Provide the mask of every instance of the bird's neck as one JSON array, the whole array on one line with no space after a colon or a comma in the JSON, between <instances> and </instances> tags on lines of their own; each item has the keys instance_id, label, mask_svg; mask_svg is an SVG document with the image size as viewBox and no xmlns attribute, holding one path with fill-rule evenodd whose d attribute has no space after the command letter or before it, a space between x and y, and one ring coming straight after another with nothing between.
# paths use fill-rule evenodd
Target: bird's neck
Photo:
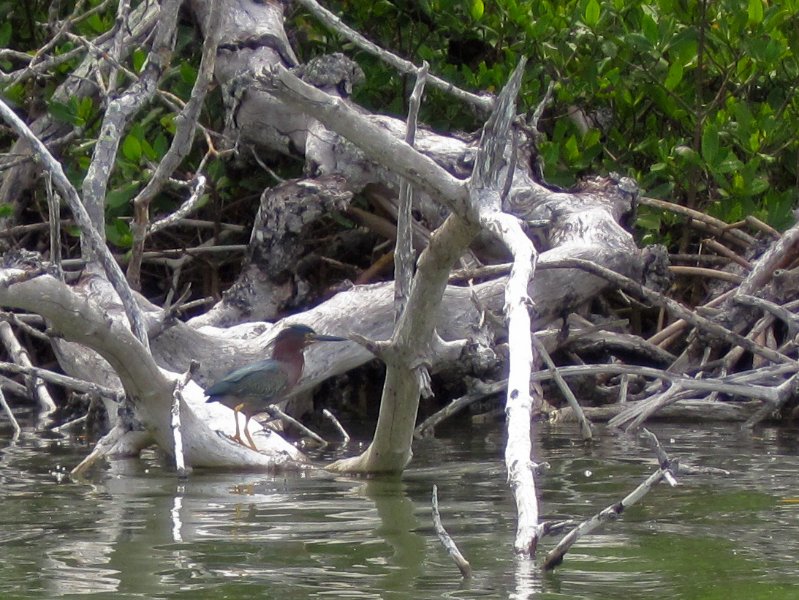
<instances>
[{"instance_id":1,"label":"bird's neck","mask_svg":"<svg viewBox=\"0 0 799 600\"><path fill-rule=\"evenodd\" d=\"M296 353L293 349L288 350L278 347L273 350L272 358L282 363L285 367L289 385L292 386L296 384L300 378L304 367L304 356L302 350L299 351L299 361L296 357Z\"/></svg>"}]
</instances>

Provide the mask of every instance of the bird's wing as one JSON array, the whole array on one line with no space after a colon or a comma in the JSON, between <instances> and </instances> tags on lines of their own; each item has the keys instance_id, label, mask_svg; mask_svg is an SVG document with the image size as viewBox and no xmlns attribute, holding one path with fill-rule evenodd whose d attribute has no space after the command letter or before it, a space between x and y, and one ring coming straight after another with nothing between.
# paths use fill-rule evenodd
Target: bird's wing
<instances>
[{"instance_id":1,"label":"bird's wing","mask_svg":"<svg viewBox=\"0 0 799 600\"><path fill-rule=\"evenodd\" d=\"M235 370L227 374L206 390L206 394L210 397L229 395L234 395L238 397L256 396L265 399L279 395L287 386L287 377L285 371L278 362L271 359L267 359L253 363Z\"/></svg>"}]
</instances>

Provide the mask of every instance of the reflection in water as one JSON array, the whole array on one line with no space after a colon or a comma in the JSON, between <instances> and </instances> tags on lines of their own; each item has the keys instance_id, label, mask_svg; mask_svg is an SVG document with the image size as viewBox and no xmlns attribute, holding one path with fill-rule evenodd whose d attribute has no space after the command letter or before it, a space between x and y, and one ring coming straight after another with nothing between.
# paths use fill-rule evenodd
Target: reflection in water
<instances>
[{"instance_id":1,"label":"reflection in water","mask_svg":"<svg viewBox=\"0 0 799 600\"><path fill-rule=\"evenodd\" d=\"M93 593L106 597L267 598L572 598L633 600L639 598L793 598L793 585L799 583L794 560L799 551L799 506L783 501L797 496L795 481L797 445L795 432L768 430L753 438L726 427L694 433L683 427L662 427L656 431L669 452L690 462L730 469L734 477L682 477L676 489L660 486L616 522L578 543L554 573L542 574L535 564L513 556L514 507L502 462L503 431L471 432L462 439L426 440L416 445L414 464L402 479L354 479L317 472L277 476L196 471L183 483L155 452L140 460L116 461L90 483L73 483L63 479L64 465L76 464L86 449L28 434L0 450L0 544L0 598L52 598ZM571 429L546 429L533 452L553 466L539 479L544 519L583 518L625 495L653 470L654 458L638 438L604 433L593 447L585 448ZM474 578L464 582L435 536L430 515L431 485L438 485L442 521L474 568ZM556 540L544 539L538 552L545 552ZM7 440L12 432L0 429L0 440Z\"/></svg>"},{"instance_id":2,"label":"reflection in water","mask_svg":"<svg viewBox=\"0 0 799 600\"><path fill-rule=\"evenodd\" d=\"M540 578L541 574L534 561L530 559L522 557L517 557L515 562L514 577L514 587L509 596L512 600L526 600L536 597L542 589Z\"/></svg>"}]
</instances>

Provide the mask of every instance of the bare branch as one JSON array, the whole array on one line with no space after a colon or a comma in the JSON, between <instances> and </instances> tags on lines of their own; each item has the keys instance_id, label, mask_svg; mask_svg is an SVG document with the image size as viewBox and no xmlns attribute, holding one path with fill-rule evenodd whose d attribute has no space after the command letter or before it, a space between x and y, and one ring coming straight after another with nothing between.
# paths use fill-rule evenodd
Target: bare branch
<instances>
[{"instance_id":1,"label":"bare branch","mask_svg":"<svg viewBox=\"0 0 799 600\"><path fill-rule=\"evenodd\" d=\"M143 345L149 345L141 312L121 269L107 247L103 238L93 226L92 221L77 191L67 177L61 165L53 156L44 144L16 114L0 98L0 115L18 135L30 143L37 160L52 175L53 181L61 196L69 206L81 231L82 238L86 240L99 260L108 278L121 300L136 336Z\"/></svg>"},{"instance_id":2,"label":"bare branch","mask_svg":"<svg viewBox=\"0 0 799 600\"><path fill-rule=\"evenodd\" d=\"M444 527L441 518L438 505L437 486L433 484L432 499L432 516L435 529L439 539L446 550L455 563L461 573L463 578L470 578L472 574L471 565L462 554L453 540Z\"/></svg>"},{"instance_id":3,"label":"bare branch","mask_svg":"<svg viewBox=\"0 0 799 600\"><path fill-rule=\"evenodd\" d=\"M298 2L327 26L351 41L360 48L376 56L401 72L412 75L418 72L418 68L414 64L395 55L381 48L367 39L363 36L346 25L335 15L321 6L314 0L298 0ZM450 83L431 74L429 78L430 84L451 94L460 100L477 107L487 112L492 110L494 102L490 95L477 95L458 89Z\"/></svg>"},{"instance_id":4,"label":"bare branch","mask_svg":"<svg viewBox=\"0 0 799 600\"><path fill-rule=\"evenodd\" d=\"M404 177L400 183L394 263L395 273L394 308L395 322L397 322L406 305L412 279L415 256L413 246L412 223L413 187ZM410 147L414 145L418 114L422 96L428 73L428 64L425 62L417 74L417 78L410 98L408 119L407 120L405 141Z\"/></svg>"}]
</instances>

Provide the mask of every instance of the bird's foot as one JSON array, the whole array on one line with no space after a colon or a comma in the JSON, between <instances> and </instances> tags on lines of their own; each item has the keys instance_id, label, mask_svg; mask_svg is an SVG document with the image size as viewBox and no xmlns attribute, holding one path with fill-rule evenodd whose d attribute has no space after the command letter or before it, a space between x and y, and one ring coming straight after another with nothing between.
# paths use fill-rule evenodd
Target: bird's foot
<instances>
[{"instance_id":1,"label":"bird's foot","mask_svg":"<svg viewBox=\"0 0 799 600\"><path fill-rule=\"evenodd\" d=\"M258 451L256 447L248 443L239 436L235 435L229 435L221 431L217 431L217 434L221 437L223 437L228 440L235 442L240 445L246 447L255 451Z\"/></svg>"}]
</instances>

